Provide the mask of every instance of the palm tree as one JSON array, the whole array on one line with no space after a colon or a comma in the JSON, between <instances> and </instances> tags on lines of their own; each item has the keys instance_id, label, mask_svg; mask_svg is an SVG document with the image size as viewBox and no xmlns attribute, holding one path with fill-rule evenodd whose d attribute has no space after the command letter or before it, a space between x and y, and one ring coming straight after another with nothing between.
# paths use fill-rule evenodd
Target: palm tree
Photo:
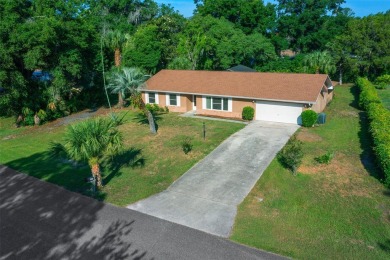
<instances>
[{"instance_id":1,"label":"palm tree","mask_svg":"<svg viewBox=\"0 0 390 260\"><path fill-rule=\"evenodd\" d=\"M125 43L127 39L126 35L121 32L118 30L111 30L107 32L107 33L104 40L105 45L114 51L114 61L115 67L119 68L121 64L121 52L123 44Z\"/></svg>"},{"instance_id":2,"label":"palm tree","mask_svg":"<svg viewBox=\"0 0 390 260\"><path fill-rule=\"evenodd\" d=\"M323 73L329 74L330 73L334 73L336 69L335 65L334 65L332 57L328 52L324 51L325 52L316 52L306 55L304 59L304 62L306 70L309 69L314 69L316 73L316 74Z\"/></svg>"},{"instance_id":3,"label":"palm tree","mask_svg":"<svg viewBox=\"0 0 390 260\"><path fill-rule=\"evenodd\" d=\"M128 40L128 35L124 34L117 30L112 30L108 31L104 39L104 44L108 47L114 51L114 62L116 69L117 67L118 70L121 65L121 52L123 44ZM116 92L118 95L118 102L117 106L120 108L123 108L123 101L122 92Z\"/></svg>"},{"instance_id":4,"label":"palm tree","mask_svg":"<svg viewBox=\"0 0 390 260\"><path fill-rule=\"evenodd\" d=\"M152 113L146 108L145 104L140 97L139 89L143 86L148 76L143 74L141 70L133 67L129 68L125 67L119 71L112 74L110 78L109 77L110 82L108 86L112 91L114 93L121 93L123 98L127 91L133 98L133 103L139 108L144 111L145 115L147 116L151 133L156 134L156 129L154 119Z\"/></svg>"},{"instance_id":5,"label":"palm tree","mask_svg":"<svg viewBox=\"0 0 390 260\"><path fill-rule=\"evenodd\" d=\"M126 92L133 94L137 91L138 87L145 83L146 76L137 68L122 68L121 70L115 71L112 73L108 79L109 83L107 88L111 90L111 93L118 94L118 106L123 108L124 100Z\"/></svg>"},{"instance_id":6,"label":"palm tree","mask_svg":"<svg viewBox=\"0 0 390 260\"><path fill-rule=\"evenodd\" d=\"M74 124L69 126L63 139L63 143L52 143L50 149L53 155L65 155L70 159L76 161L83 161L88 162L89 166L90 166L92 175L95 181L95 185L99 188L103 187L100 169L100 165L103 159L109 156L113 156L119 153L123 147L123 139L122 135L117 128L117 124L115 121L108 118L99 117L94 119L89 119L80 123Z\"/></svg>"}]
</instances>

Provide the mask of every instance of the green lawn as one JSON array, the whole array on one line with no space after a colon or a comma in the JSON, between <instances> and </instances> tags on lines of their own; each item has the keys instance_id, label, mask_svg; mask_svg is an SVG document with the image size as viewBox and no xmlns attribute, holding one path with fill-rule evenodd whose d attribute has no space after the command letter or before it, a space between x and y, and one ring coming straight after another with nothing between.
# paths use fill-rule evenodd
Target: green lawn
<instances>
[{"instance_id":1,"label":"green lawn","mask_svg":"<svg viewBox=\"0 0 390 260\"><path fill-rule=\"evenodd\" d=\"M370 149L370 140L367 134L367 126L364 113L356 108L356 88L342 86L336 88L336 97L327 110L327 123L319 127L299 130L298 138L304 142L304 161L295 177L281 166L277 160L273 161L249 195L240 206L231 238L234 241L299 259L389 259L390 251L390 192L375 177L377 173ZM335 157L329 165L319 165L315 163L314 158L328 151L335 151Z\"/></svg>"},{"instance_id":2,"label":"green lawn","mask_svg":"<svg viewBox=\"0 0 390 260\"><path fill-rule=\"evenodd\" d=\"M233 133L243 128L243 124L218 121L205 120L206 126L206 140L203 140L202 132L204 120L181 117L174 113L162 114L158 120L158 134L154 136L150 134L148 126L140 123L135 118L135 112L131 111L125 117L125 124L119 127L123 133L126 147L128 151L120 157L115 158L112 164L103 168L105 186L102 192L102 199L110 203L123 206L164 190L174 181L221 143L225 139ZM17 170L59 185L73 191L83 192L88 189L83 179L91 174L86 164L74 165L64 160L53 159L49 157L48 149L50 141L60 141L66 127L55 127L52 123L37 127L15 128L11 118L0 118L0 164L5 164ZM181 147L181 142L187 136L192 137L193 151L185 155Z\"/></svg>"},{"instance_id":3,"label":"green lawn","mask_svg":"<svg viewBox=\"0 0 390 260\"><path fill-rule=\"evenodd\" d=\"M380 89L377 90L378 94L382 101L385 107L390 110L390 87L386 87L388 88L382 90Z\"/></svg>"}]
</instances>

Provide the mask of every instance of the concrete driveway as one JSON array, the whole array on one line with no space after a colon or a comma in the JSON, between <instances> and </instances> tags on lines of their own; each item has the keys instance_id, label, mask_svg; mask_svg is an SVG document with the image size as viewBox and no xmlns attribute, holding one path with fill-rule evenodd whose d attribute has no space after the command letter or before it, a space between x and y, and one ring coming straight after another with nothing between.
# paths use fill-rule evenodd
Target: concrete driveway
<instances>
[{"instance_id":1,"label":"concrete driveway","mask_svg":"<svg viewBox=\"0 0 390 260\"><path fill-rule=\"evenodd\" d=\"M223 237L228 237L232 229L238 206L252 189L257 181L280 149L285 145L289 138L299 127L298 125L259 121L255 121L230 137L205 158L188 171L165 191L128 206L129 208L160 218Z\"/></svg>"}]
</instances>

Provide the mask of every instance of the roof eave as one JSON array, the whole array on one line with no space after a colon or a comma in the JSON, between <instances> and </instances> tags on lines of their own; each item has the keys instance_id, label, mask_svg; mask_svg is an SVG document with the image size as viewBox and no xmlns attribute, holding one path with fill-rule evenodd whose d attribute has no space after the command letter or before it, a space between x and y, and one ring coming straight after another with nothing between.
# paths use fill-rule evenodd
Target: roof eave
<instances>
[{"instance_id":1,"label":"roof eave","mask_svg":"<svg viewBox=\"0 0 390 260\"><path fill-rule=\"evenodd\" d=\"M257 101L265 101L284 102L290 103L307 104L316 104L317 97L315 101L295 100L290 100L276 99L272 99L253 97L238 96L230 95L223 95L213 94L189 92L166 91L158 90L142 89L139 91L146 92L154 92L163 93L182 94L192 95L207 96L224 97L229 98L233 98L248 99Z\"/></svg>"}]
</instances>

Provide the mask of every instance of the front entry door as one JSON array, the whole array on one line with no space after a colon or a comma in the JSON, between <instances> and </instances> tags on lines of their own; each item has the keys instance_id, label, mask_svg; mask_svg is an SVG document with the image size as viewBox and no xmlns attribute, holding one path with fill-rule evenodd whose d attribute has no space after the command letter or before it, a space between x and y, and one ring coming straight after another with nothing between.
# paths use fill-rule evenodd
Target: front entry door
<instances>
[{"instance_id":1,"label":"front entry door","mask_svg":"<svg viewBox=\"0 0 390 260\"><path fill-rule=\"evenodd\" d=\"M196 95L193 95L193 110L196 110Z\"/></svg>"}]
</instances>

